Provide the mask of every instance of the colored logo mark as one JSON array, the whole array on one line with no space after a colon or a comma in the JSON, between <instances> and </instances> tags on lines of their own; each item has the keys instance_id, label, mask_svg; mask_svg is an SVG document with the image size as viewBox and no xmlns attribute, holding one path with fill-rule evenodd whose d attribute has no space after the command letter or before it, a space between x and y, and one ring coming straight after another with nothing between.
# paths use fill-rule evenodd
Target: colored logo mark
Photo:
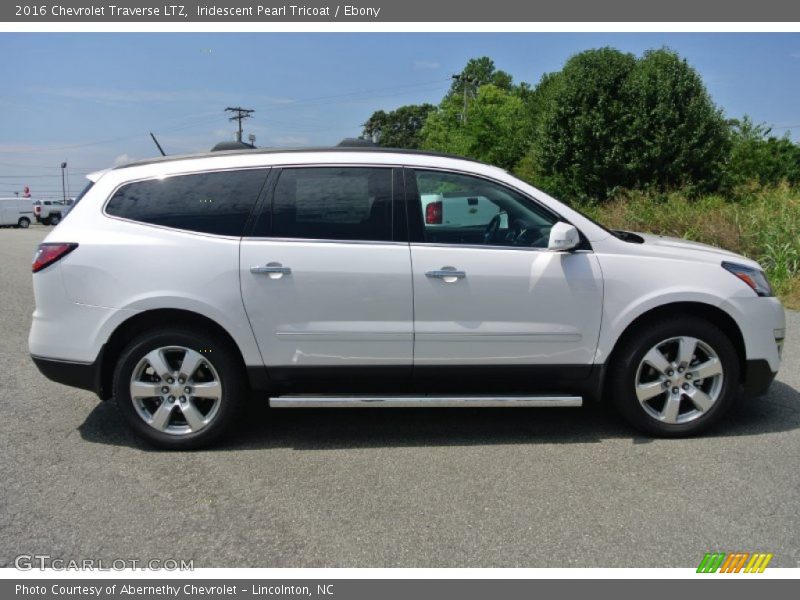
<instances>
[{"instance_id":1,"label":"colored logo mark","mask_svg":"<svg viewBox=\"0 0 800 600\"><path fill-rule=\"evenodd\" d=\"M696 573L737 573L741 572L746 573L763 573L774 555L771 553L753 553L739 552L730 554L722 553L706 553L703 558L697 569Z\"/></svg>"}]
</instances>

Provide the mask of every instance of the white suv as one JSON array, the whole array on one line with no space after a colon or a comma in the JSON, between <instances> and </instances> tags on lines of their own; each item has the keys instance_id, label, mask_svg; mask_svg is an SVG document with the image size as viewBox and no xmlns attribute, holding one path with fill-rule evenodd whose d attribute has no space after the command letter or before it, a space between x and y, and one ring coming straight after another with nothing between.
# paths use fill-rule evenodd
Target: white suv
<instances>
[{"instance_id":1,"label":"white suv","mask_svg":"<svg viewBox=\"0 0 800 600\"><path fill-rule=\"evenodd\" d=\"M131 427L155 444L176 449L206 445L228 429L248 396L268 397L272 407L409 406L577 406L605 395L636 428L658 436L694 435L720 419L742 389L750 395L765 391L778 370L785 324L783 310L756 262L730 252L681 240L608 230L539 190L494 167L460 158L407 151L338 148L329 150L224 152L139 162L91 175L90 189L39 248L32 267L36 304L29 341L33 361L49 379L114 398ZM448 223L428 223L422 199L436 195L454 199L481 198L495 207L448 208Z\"/></svg>"}]
</instances>

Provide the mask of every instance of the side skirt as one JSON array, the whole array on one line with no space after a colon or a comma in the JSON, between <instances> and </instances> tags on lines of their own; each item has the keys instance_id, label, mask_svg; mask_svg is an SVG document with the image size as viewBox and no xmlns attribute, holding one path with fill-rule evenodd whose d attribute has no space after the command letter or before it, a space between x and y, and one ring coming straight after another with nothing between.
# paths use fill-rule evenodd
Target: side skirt
<instances>
[{"instance_id":1,"label":"side skirt","mask_svg":"<svg viewBox=\"0 0 800 600\"><path fill-rule=\"evenodd\" d=\"M384 366L332 367L326 366L248 367L248 376L253 390L266 393L271 397L308 395L329 396L374 396L378 397L401 396L480 396L485 397L532 396L579 396L588 400L599 399L603 378L603 365L510 365L410 366Z\"/></svg>"}]
</instances>

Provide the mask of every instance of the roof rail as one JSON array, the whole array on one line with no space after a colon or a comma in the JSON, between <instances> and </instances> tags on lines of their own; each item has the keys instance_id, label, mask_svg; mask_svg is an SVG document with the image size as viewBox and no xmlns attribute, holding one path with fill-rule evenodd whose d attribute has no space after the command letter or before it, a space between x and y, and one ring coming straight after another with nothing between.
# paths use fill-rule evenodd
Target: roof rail
<instances>
[{"instance_id":1,"label":"roof rail","mask_svg":"<svg viewBox=\"0 0 800 600\"><path fill-rule=\"evenodd\" d=\"M452 154L430 151L402 149L376 146L372 147L360 147L338 146L333 147L281 148L244 148L180 155L171 155L134 161L114 167L114 170L159 163L202 158L217 157L221 155L230 156L257 154L284 154L307 153L311 152L318 153L377 153L400 154L439 157L457 159L490 166L496 166L474 159Z\"/></svg>"}]
</instances>

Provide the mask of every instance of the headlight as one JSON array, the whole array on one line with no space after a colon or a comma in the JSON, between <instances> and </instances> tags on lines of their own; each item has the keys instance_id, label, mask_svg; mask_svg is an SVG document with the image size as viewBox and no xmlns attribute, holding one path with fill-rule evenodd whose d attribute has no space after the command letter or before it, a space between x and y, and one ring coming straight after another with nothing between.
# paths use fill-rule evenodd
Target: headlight
<instances>
[{"instance_id":1,"label":"headlight","mask_svg":"<svg viewBox=\"0 0 800 600\"><path fill-rule=\"evenodd\" d=\"M744 282L759 296L765 297L774 295L771 287L763 271L735 263L722 261L721 266Z\"/></svg>"}]
</instances>

